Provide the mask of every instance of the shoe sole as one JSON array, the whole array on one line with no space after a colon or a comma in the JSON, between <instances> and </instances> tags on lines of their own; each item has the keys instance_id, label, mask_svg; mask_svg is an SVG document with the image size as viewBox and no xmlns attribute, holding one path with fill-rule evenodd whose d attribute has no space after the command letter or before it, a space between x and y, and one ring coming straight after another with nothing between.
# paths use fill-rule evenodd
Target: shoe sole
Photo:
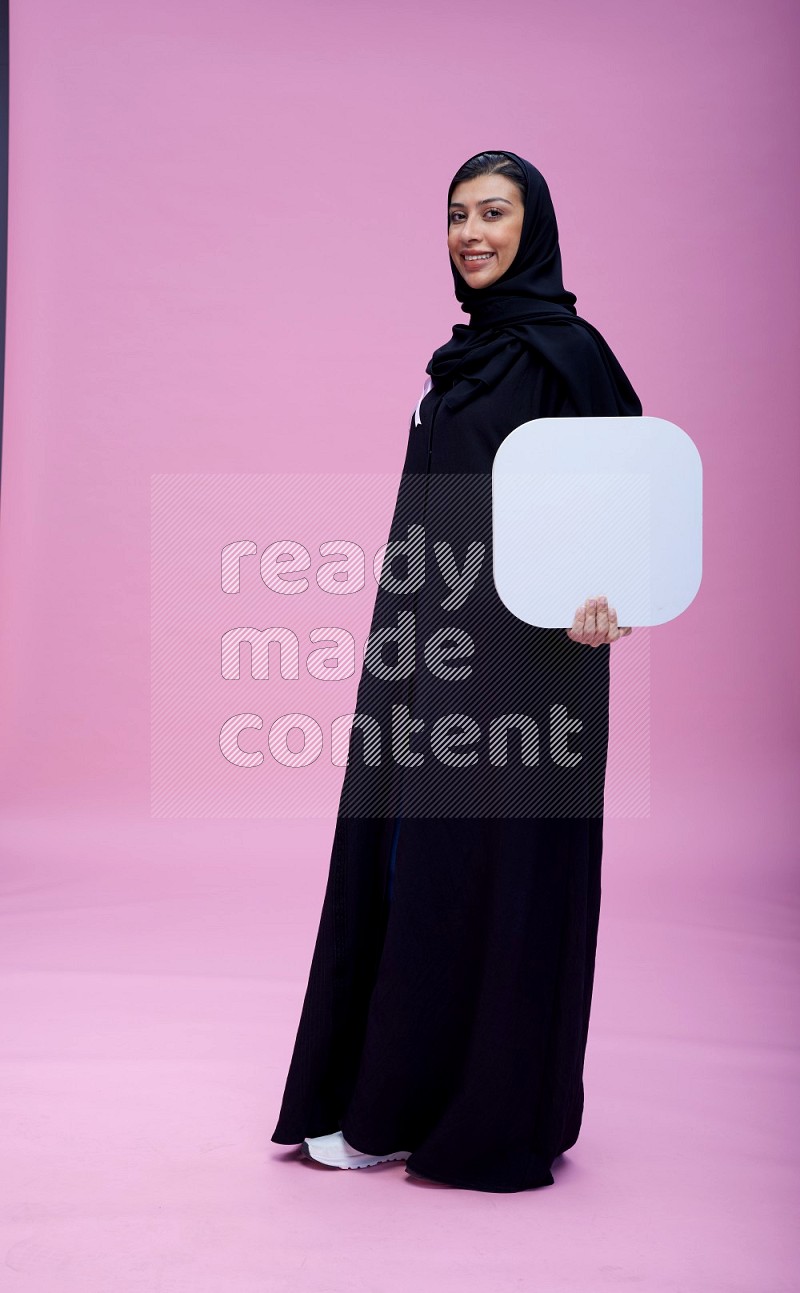
<instances>
[{"instance_id":1,"label":"shoe sole","mask_svg":"<svg viewBox=\"0 0 800 1293\"><path fill-rule=\"evenodd\" d=\"M365 1162L347 1161L341 1162L321 1157L314 1153L310 1147L308 1141L302 1141L302 1152L314 1161L330 1167L347 1170L351 1170L378 1165L385 1162L404 1161L411 1156L411 1152L399 1152L393 1155L378 1157L371 1157Z\"/></svg>"}]
</instances>

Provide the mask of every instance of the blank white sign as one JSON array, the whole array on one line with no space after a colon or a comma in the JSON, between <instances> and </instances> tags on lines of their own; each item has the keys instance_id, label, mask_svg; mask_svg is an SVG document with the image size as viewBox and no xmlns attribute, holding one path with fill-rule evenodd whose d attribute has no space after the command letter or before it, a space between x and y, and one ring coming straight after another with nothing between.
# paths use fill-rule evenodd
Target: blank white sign
<instances>
[{"instance_id":1,"label":"blank white sign","mask_svg":"<svg viewBox=\"0 0 800 1293\"><path fill-rule=\"evenodd\" d=\"M577 606L591 596L606 595L617 611L619 625L657 625L675 618L690 605L699 589L702 570L702 463L695 444L681 428L663 418L643 417L540 418L521 424L503 440L493 460L492 481L493 578L500 599L519 619L540 627L570 627Z\"/></svg>"}]
</instances>

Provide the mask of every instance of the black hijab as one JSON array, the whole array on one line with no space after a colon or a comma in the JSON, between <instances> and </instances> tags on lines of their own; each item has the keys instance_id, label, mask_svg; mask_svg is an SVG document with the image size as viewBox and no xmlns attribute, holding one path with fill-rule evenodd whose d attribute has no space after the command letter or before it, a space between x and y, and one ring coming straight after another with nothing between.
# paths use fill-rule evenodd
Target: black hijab
<instances>
[{"instance_id":1,"label":"black hijab","mask_svg":"<svg viewBox=\"0 0 800 1293\"><path fill-rule=\"evenodd\" d=\"M516 161L527 179L523 223L519 246L512 263L498 279L485 288L471 288L450 258L456 296L471 319L469 325L455 324L451 340L434 352L426 368L436 392L444 392L444 402L453 410L460 408L483 390L495 387L526 347L540 356L561 376L579 416L642 415L642 405L626 375L604 338L594 326L576 314L576 296L564 288L556 218L549 189L544 177L530 162L507 150L493 150ZM455 180L448 189L448 229L450 200Z\"/></svg>"}]
</instances>

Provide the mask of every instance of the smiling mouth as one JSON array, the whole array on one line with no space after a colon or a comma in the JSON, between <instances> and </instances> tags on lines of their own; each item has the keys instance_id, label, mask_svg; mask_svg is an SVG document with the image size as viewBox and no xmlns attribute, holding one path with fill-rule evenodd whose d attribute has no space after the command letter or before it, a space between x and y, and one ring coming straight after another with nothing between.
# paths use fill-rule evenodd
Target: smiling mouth
<instances>
[{"instance_id":1,"label":"smiling mouth","mask_svg":"<svg viewBox=\"0 0 800 1293\"><path fill-rule=\"evenodd\" d=\"M490 260L495 253L482 253L478 254L468 253L462 253L462 260L466 263L481 263Z\"/></svg>"}]
</instances>

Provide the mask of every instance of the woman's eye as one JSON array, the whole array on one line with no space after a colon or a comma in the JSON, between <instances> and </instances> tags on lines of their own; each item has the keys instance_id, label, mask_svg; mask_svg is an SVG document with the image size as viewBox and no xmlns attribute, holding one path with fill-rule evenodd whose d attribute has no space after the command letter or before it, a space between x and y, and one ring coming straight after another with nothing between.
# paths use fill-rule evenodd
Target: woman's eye
<instances>
[{"instance_id":1,"label":"woman's eye","mask_svg":"<svg viewBox=\"0 0 800 1293\"><path fill-rule=\"evenodd\" d=\"M450 216L451 223L460 223L463 217L463 212L453 212ZM495 208L489 208L483 215L489 215L502 216L503 212L499 209Z\"/></svg>"}]
</instances>

